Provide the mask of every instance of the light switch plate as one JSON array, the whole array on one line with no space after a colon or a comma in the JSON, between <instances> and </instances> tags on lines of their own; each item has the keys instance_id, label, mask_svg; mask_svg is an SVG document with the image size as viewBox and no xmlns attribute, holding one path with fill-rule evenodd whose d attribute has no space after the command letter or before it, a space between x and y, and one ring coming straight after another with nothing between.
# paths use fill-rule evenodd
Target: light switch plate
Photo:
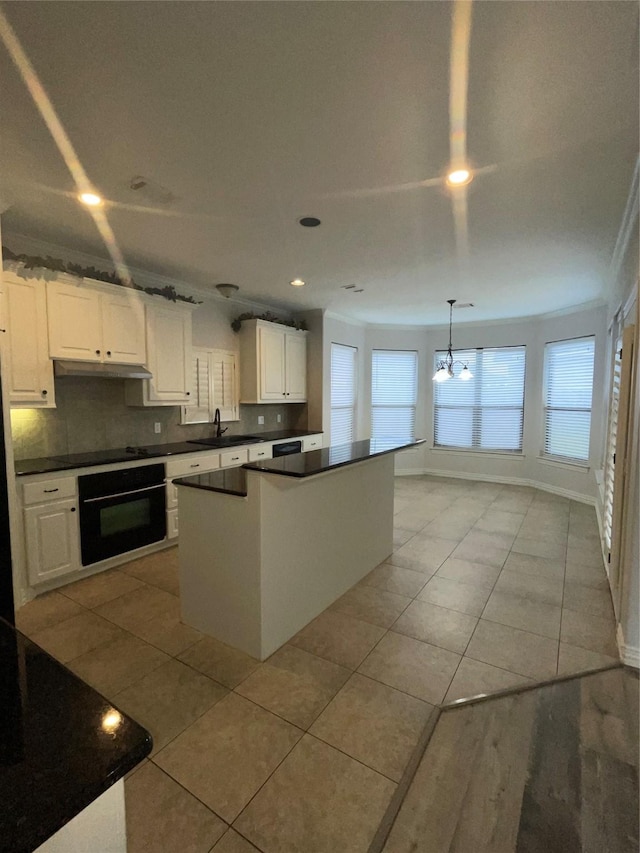
<instances>
[{"instance_id":1,"label":"light switch plate","mask_svg":"<svg viewBox=\"0 0 640 853\"><path fill-rule=\"evenodd\" d=\"M264 416L258 416L257 421L258 425L264 425L265 421L265 420Z\"/></svg>"}]
</instances>

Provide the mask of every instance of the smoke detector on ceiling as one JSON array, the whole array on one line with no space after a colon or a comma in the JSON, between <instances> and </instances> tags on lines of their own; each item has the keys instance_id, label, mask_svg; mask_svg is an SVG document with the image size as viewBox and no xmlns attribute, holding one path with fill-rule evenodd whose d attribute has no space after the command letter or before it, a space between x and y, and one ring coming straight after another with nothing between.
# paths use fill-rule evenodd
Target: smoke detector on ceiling
<instances>
[{"instance_id":1,"label":"smoke detector on ceiling","mask_svg":"<svg viewBox=\"0 0 640 853\"><path fill-rule=\"evenodd\" d=\"M129 188L151 203L159 205L168 205L176 201L177 197L168 189L146 177L139 175L132 177L129 183Z\"/></svg>"}]
</instances>

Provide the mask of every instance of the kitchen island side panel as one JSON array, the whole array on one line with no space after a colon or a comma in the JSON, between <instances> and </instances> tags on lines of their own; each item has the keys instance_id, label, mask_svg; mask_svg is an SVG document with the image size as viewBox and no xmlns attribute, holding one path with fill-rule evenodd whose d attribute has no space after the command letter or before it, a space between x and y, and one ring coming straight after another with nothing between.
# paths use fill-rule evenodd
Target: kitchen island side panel
<instances>
[{"instance_id":1,"label":"kitchen island side panel","mask_svg":"<svg viewBox=\"0 0 640 853\"><path fill-rule=\"evenodd\" d=\"M259 505L244 498L200 489L179 487L180 527L179 553L181 606L183 622L259 659L261 653L260 568L260 522Z\"/></svg>"},{"instance_id":2,"label":"kitchen island side panel","mask_svg":"<svg viewBox=\"0 0 640 853\"><path fill-rule=\"evenodd\" d=\"M303 479L247 471L249 499L258 491L261 516L260 558L262 583L261 602L262 623L261 630L262 659L272 653L390 555L393 545L394 454L388 454Z\"/></svg>"}]
</instances>

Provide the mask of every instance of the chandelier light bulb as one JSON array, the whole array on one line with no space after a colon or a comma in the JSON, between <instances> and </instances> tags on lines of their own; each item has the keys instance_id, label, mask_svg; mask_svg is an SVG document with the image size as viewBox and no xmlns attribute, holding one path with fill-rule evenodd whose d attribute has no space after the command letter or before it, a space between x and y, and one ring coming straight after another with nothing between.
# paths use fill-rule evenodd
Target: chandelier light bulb
<instances>
[{"instance_id":1,"label":"chandelier light bulb","mask_svg":"<svg viewBox=\"0 0 640 853\"><path fill-rule=\"evenodd\" d=\"M80 194L79 199L82 203L88 206L100 206L102 203L102 198L98 194L90 192L84 192Z\"/></svg>"},{"instance_id":2,"label":"chandelier light bulb","mask_svg":"<svg viewBox=\"0 0 640 853\"><path fill-rule=\"evenodd\" d=\"M457 187L464 186L470 183L473 177L473 176L470 170L466 168L459 168L449 172L446 179L447 183L450 187Z\"/></svg>"},{"instance_id":3,"label":"chandelier light bulb","mask_svg":"<svg viewBox=\"0 0 640 853\"><path fill-rule=\"evenodd\" d=\"M473 378L473 375L469 369L467 365L464 365L459 377L462 381L467 381Z\"/></svg>"}]
</instances>

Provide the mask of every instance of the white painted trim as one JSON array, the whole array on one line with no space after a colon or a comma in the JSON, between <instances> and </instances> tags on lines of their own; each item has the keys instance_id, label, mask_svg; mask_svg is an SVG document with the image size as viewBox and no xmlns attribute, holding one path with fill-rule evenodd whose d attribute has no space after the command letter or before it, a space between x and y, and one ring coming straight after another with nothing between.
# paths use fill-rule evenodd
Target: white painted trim
<instances>
[{"instance_id":1,"label":"white painted trim","mask_svg":"<svg viewBox=\"0 0 640 853\"><path fill-rule=\"evenodd\" d=\"M368 325L364 322L340 313L327 310L324 313L324 317L332 319L354 326L362 328L368 327ZM401 327L393 327L397 329Z\"/></svg>"},{"instance_id":2,"label":"white painted trim","mask_svg":"<svg viewBox=\"0 0 640 853\"><path fill-rule=\"evenodd\" d=\"M624 664L640 670L640 648L626 645L624 639L622 624L618 623L617 628L616 637L620 658Z\"/></svg>"},{"instance_id":3,"label":"white painted trim","mask_svg":"<svg viewBox=\"0 0 640 853\"><path fill-rule=\"evenodd\" d=\"M480 474L428 468L400 470L395 471L396 476L410 476L429 475L450 478L465 479L479 481L499 483L509 485L527 486L561 496L582 503L593 506L597 503L595 498L570 490L526 478L506 477L498 475Z\"/></svg>"},{"instance_id":4,"label":"white painted trim","mask_svg":"<svg viewBox=\"0 0 640 853\"><path fill-rule=\"evenodd\" d=\"M631 235L635 232L638 209L640 174L640 155L636 161L625 208L622 218L615 246L613 251L608 273L611 284L617 280L627 249Z\"/></svg>"}]
</instances>

